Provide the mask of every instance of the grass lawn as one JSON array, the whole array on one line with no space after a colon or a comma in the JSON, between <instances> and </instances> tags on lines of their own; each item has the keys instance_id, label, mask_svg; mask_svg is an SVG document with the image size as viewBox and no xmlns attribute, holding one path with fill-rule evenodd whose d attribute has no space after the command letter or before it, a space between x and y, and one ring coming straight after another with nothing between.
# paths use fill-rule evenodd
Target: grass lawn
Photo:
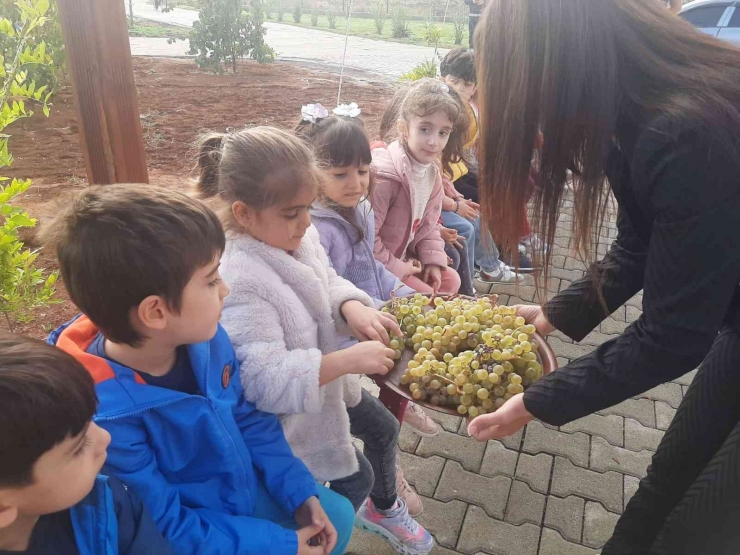
<instances>
[{"instance_id":1,"label":"grass lawn","mask_svg":"<svg viewBox=\"0 0 740 555\"><path fill-rule=\"evenodd\" d=\"M424 22L415 20L407 22L410 32L410 36L406 38L392 38L392 21L389 17L385 22L382 36L377 33L374 19L368 18L361 18L353 16L350 25L350 35L373 39L412 44L430 46L422 37ZM330 29L328 20L325 15L319 15L317 25L312 27L310 11L303 13L301 23L294 23L292 11L286 10L283 21L279 23L332 32L344 35L346 31L346 16L337 15L336 29ZM458 46L468 47L468 25L466 19L461 45L455 45L455 37L454 24L448 21L443 28L444 34L438 45L443 48L454 48ZM273 12L268 22L277 22L276 16ZM441 27L441 22L436 25Z\"/></svg>"},{"instance_id":2,"label":"grass lawn","mask_svg":"<svg viewBox=\"0 0 740 555\"><path fill-rule=\"evenodd\" d=\"M129 36L134 37L159 37L181 39L187 38L189 33L189 29L185 28L137 18L135 18L133 25L129 24Z\"/></svg>"}]
</instances>

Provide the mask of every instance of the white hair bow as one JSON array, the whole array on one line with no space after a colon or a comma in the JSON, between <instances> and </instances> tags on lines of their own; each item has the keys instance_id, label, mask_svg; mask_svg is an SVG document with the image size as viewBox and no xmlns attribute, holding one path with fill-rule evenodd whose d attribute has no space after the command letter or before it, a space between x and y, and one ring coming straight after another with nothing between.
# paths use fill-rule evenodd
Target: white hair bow
<instances>
[{"instance_id":1,"label":"white hair bow","mask_svg":"<svg viewBox=\"0 0 740 555\"><path fill-rule=\"evenodd\" d=\"M350 104L343 104L336 107L333 111L334 115L340 116L354 118L358 117L361 113L361 109L358 107L357 103L354 102Z\"/></svg>"},{"instance_id":2,"label":"white hair bow","mask_svg":"<svg viewBox=\"0 0 740 555\"><path fill-rule=\"evenodd\" d=\"M329 113L327 109L320 104L310 104L302 106L301 112L302 120L307 121L312 123L316 123L320 119L328 117Z\"/></svg>"}]
</instances>

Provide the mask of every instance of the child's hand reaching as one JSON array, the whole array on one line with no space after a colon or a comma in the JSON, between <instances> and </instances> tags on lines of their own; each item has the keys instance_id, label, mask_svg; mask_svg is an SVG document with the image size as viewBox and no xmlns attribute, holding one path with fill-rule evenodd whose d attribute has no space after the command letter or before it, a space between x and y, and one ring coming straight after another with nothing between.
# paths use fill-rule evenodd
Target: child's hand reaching
<instances>
[{"instance_id":1,"label":"child's hand reaching","mask_svg":"<svg viewBox=\"0 0 740 555\"><path fill-rule=\"evenodd\" d=\"M442 273L443 269L439 266L433 265L428 265L424 267L422 279L427 284L432 287L434 295L436 295L440 288L442 283Z\"/></svg>"},{"instance_id":2,"label":"child's hand reaching","mask_svg":"<svg viewBox=\"0 0 740 555\"><path fill-rule=\"evenodd\" d=\"M341 308L341 312L356 338L361 341L375 340L381 342L387 346L390 344L390 338L387 330L390 329L393 335L397 337L403 337L403 333L400 328L394 316L388 313L384 313L370 307L364 305L358 301L352 300L344 303Z\"/></svg>"},{"instance_id":3,"label":"child's hand reaching","mask_svg":"<svg viewBox=\"0 0 740 555\"><path fill-rule=\"evenodd\" d=\"M421 273L422 270L420 262L414 259L410 259L405 262L406 266L406 270L405 273L404 278L415 275Z\"/></svg>"}]
</instances>

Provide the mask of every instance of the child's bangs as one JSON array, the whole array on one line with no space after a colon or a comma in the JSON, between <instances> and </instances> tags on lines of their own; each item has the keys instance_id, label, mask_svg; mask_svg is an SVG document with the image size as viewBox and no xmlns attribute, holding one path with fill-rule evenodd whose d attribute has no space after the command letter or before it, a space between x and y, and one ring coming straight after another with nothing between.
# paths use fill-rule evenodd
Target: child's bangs
<instances>
[{"instance_id":1,"label":"child's bangs","mask_svg":"<svg viewBox=\"0 0 740 555\"><path fill-rule=\"evenodd\" d=\"M322 144L317 147L317 155L321 163L334 167L358 166L364 164L370 164L372 160L370 145L364 130L360 125L354 124L347 125L336 125L329 129L322 138Z\"/></svg>"}]
</instances>

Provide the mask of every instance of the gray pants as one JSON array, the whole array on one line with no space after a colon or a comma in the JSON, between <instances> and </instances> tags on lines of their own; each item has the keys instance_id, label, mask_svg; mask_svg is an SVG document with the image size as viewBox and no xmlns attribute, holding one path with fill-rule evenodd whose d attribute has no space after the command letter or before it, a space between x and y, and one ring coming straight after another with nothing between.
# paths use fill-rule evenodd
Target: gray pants
<instances>
[{"instance_id":1,"label":"gray pants","mask_svg":"<svg viewBox=\"0 0 740 555\"><path fill-rule=\"evenodd\" d=\"M400 428L397 420L379 400L363 389L361 402L356 406L348 409L351 434L365 443L363 453L357 451L359 466L358 472L348 477L332 481L330 486L332 490L346 497L357 511L369 494L374 505L381 510L388 509L394 505L396 500L396 444Z\"/></svg>"}]
</instances>

